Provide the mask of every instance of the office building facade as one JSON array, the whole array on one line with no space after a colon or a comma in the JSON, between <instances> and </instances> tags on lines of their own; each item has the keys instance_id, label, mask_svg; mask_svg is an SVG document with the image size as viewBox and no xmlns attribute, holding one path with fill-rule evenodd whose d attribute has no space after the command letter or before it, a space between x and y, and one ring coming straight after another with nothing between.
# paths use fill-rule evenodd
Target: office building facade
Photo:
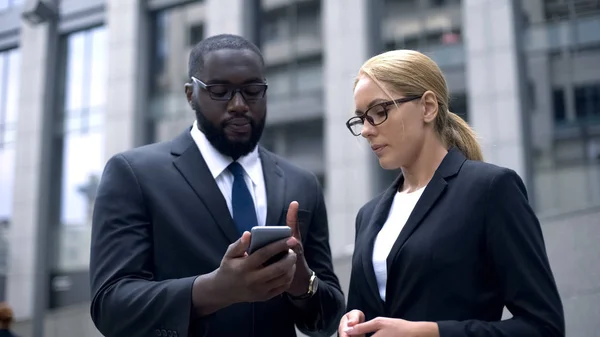
<instances>
[{"instance_id":1,"label":"office building facade","mask_svg":"<svg viewBox=\"0 0 600 337\"><path fill-rule=\"evenodd\" d=\"M387 49L417 49L431 56L443 70L451 92L450 109L465 118L479 134L486 160L516 170L527 183L530 198L542 223L548 252L566 310L568 336L593 336L600 328L600 270L596 265L600 258L600 137L600 21L600 4L591 0L88 0L57 0L57 16L42 11L38 0L0 0L0 300L8 300L14 308L23 334L43 330L46 336L97 336L88 315L89 295L88 277L90 221L95 192L105 161L116 153L137 146L173 138L191 125L194 116L184 97L183 86L187 81L187 58L192 46L204 37L220 33L236 33L257 41L265 56L269 86L267 127L261 144L316 174L326 193L332 250L338 275L347 290L356 212L364 203L388 186L398 173L382 171L365 141L351 136L344 124L353 111L352 84L360 65L370 56Z\"/></svg>"}]
</instances>

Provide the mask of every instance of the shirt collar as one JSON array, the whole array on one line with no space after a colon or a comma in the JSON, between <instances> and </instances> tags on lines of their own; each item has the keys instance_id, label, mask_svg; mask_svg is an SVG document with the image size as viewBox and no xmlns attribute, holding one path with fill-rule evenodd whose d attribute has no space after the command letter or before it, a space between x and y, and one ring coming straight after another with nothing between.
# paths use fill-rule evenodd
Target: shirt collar
<instances>
[{"instance_id":1,"label":"shirt collar","mask_svg":"<svg viewBox=\"0 0 600 337\"><path fill-rule=\"evenodd\" d=\"M212 145L203 132L201 132L197 126L197 121L194 122L190 132L192 137L203 157L212 175L215 179L222 174L233 161L231 157L226 156L221 153ZM260 158L257 145L252 152L245 156L239 158L237 161L244 169L246 173L251 179L254 184L257 184L262 173Z\"/></svg>"}]
</instances>

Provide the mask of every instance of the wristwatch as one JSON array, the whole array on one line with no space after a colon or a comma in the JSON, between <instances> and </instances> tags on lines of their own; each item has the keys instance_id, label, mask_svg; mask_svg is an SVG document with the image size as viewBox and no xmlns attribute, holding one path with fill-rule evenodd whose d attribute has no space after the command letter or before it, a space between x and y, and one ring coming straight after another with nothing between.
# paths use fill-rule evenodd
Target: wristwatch
<instances>
[{"instance_id":1,"label":"wristwatch","mask_svg":"<svg viewBox=\"0 0 600 337\"><path fill-rule=\"evenodd\" d=\"M312 297L316 292L318 288L318 279L315 272L313 270L310 278L308 290L304 295L296 296L292 296L293 299L307 299Z\"/></svg>"}]
</instances>

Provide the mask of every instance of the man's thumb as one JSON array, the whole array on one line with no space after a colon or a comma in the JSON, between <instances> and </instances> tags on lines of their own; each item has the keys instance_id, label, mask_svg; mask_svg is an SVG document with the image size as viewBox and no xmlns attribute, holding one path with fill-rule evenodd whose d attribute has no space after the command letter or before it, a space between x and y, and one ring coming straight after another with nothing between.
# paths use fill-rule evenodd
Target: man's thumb
<instances>
[{"instance_id":1,"label":"man's thumb","mask_svg":"<svg viewBox=\"0 0 600 337\"><path fill-rule=\"evenodd\" d=\"M245 231L240 238L229 246L225 256L231 258L243 257L246 253L247 249L249 248L250 238L250 232Z\"/></svg>"}]
</instances>

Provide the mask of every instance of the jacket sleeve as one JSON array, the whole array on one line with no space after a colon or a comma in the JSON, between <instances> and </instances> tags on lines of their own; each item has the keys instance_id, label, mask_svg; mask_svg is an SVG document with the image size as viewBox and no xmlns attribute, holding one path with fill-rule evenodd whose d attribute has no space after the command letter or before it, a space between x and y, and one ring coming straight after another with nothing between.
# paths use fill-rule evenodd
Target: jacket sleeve
<instances>
[{"instance_id":1,"label":"jacket sleeve","mask_svg":"<svg viewBox=\"0 0 600 337\"><path fill-rule=\"evenodd\" d=\"M106 165L97 193L93 214L90 271L92 297L91 308L91 317L99 331L105 336L122 337L134 337L166 335L188 336L188 332L192 309L192 287L195 277L158 281L154 280L153 259L153 243L151 223L140 185L132 168L124 156L120 154L111 158Z\"/></svg>"},{"instance_id":2,"label":"jacket sleeve","mask_svg":"<svg viewBox=\"0 0 600 337\"><path fill-rule=\"evenodd\" d=\"M350 276L350 280L348 294L348 299L346 309L346 313L356 309L357 310L362 310L360 303L361 303L361 296L362 292L355 283L354 276L354 254L357 254L355 249L352 259L352 271ZM359 228L362 220L362 216L363 208L361 208L358 213L356 217L355 224L355 246L357 239L360 229Z\"/></svg>"},{"instance_id":3,"label":"jacket sleeve","mask_svg":"<svg viewBox=\"0 0 600 337\"><path fill-rule=\"evenodd\" d=\"M327 213L322 190L316 176L312 175L315 181L317 202L311 220L304 246L304 253L308 265L316 274L319 280L318 290L315 295L304 303L298 303L294 304L295 321L299 330L308 335L313 336L317 335L330 336L337 330L344 308L344 297L337 277L333 269L332 259L329 240Z\"/></svg>"},{"instance_id":4,"label":"jacket sleeve","mask_svg":"<svg viewBox=\"0 0 600 337\"><path fill-rule=\"evenodd\" d=\"M440 337L558 337L565 336L565 328L563 308L547 256L540 223L528 202L526 190L521 178L512 170L506 168L494 178L489 186L486 216L486 244L488 252L488 261L493 267L506 306L513 316L511 319L495 322L486 322L474 320L462 321L448 321L438 322Z\"/></svg>"}]
</instances>

